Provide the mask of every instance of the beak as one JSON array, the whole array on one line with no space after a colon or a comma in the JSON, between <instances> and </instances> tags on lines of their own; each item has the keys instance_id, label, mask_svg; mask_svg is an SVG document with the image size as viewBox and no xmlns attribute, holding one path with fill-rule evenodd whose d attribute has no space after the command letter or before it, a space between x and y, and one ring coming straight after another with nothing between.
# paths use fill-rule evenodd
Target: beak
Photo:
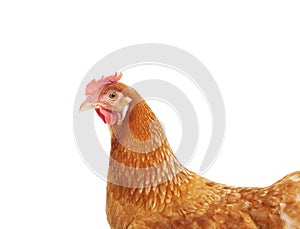
<instances>
[{"instance_id":1,"label":"beak","mask_svg":"<svg viewBox=\"0 0 300 229\"><path fill-rule=\"evenodd\" d=\"M91 101L87 99L88 100L86 100L82 103L80 107L80 111L82 111L95 108L100 108L99 103L92 101Z\"/></svg>"}]
</instances>

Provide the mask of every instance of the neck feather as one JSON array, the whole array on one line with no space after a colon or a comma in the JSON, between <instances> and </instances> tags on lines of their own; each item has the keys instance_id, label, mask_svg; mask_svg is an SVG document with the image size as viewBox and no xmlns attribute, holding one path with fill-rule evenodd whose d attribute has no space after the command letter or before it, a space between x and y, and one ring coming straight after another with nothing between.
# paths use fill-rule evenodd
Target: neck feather
<instances>
[{"instance_id":1,"label":"neck feather","mask_svg":"<svg viewBox=\"0 0 300 229\"><path fill-rule=\"evenodd\" d=\"M178 181L187 179L188 170L181 165L175 156L168 142L164 131L161 125L152 111L145 101L141 100L139 103L131 104L124 120L121 125L115 125L110 128L112 137L111 142L110 164L108 178L109 182L120 185L121 186L133 188L143 188L156 186L163 183L173 181L177 183Z\"/></svg>"}]
</instances>

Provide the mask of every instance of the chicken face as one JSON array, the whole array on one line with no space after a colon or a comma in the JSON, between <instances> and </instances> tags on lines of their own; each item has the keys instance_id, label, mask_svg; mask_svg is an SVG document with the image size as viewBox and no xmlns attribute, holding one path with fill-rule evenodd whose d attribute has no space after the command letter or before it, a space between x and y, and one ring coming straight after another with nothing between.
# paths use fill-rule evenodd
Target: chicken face
<instances>
[{"instance_id":1,"label":"chicken face","mask_svg":"<svg viewBox=\"0 0 300 229\"><path fill-rule=\"evenodd\" d=\"M119 75L116 74L108 77L102 78L98 81L94 80L89 83L86 89L86 93L87 97L86 101L84 101L80 107L80 111L89 109L94 108L99 116L101 117L104 122L110 125L114 125L115 124L120 125L124 119L126 115L129 105L132 99L130 97L126 96L119 90L120 86L117 82L121 77L123 75L119 74Z\"/></svg>"},{"instance_id":2,"label":"chicken face","mask_svg":"<svg viewBox=\"0 0 300 229\"><path fill-rule=\"evenodd\" d=\"M108 90L108 91L99 97L97 105L96 111L100 117L101 117L104 122L110 125L114 125L115 124L120 125L124 119L126 115L131 100L132 99L127 96L125 96L122 92L114 90Z\"/></svg>"}]
</instances>

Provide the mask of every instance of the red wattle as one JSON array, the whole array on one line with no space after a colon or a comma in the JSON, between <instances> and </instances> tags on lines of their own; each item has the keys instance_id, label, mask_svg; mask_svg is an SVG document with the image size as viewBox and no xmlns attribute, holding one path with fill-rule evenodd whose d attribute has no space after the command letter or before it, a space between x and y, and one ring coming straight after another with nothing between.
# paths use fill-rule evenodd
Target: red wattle
<instances>
[{"instance_id":1,"label":"red wattle","mask_svg":"<svg viewBox=\"0 0 300 229\"><path fill-rule=\"evenodd\" d=\"M99 108L95 108L95 110L100 118L104 121L105 124L106 122L105 117L101 112Z\"/></svg>"}]
</instances>

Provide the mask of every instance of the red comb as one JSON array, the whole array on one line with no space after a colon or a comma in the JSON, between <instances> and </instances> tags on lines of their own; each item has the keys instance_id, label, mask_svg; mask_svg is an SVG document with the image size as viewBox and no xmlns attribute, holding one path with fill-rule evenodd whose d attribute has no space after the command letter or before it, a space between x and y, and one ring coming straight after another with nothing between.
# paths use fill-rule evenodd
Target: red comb
<instances>
[{"instance_id":1,"label":"red comb","mask_svg":"<svg viewBox=\"0 0 300 229\"><path fill-rule=\"evenodd\" d=\"M89 101L94 101L98 99L99 94L103 88L105 86L112 83L116 82L120 80L122 76L122 73L117 74L116 72L114 75L106 76L108 77L103 77L99 80L97 80L93 79L91 82L87 84L85 93Z\"/></svg>"}]
</instances>

